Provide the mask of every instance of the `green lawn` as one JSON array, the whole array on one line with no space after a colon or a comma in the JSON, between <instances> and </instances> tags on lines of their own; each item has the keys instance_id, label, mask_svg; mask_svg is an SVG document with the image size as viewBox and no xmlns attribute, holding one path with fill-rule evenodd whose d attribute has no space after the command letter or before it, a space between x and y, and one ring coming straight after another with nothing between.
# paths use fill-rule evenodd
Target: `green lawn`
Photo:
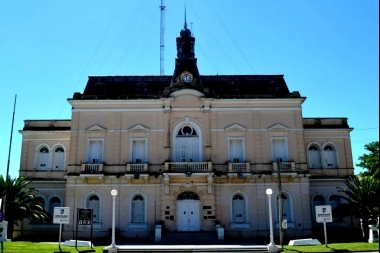
<instances>
[{"instance_id":1,"label":"green lawn","mask_svg":"<svg viewBox=\"0 0 380 253\"><path fill-rule=\"evenodd\" d=\"M328 252L349 251L366 251L379 250L379 243L354 242L350 242L352 243L332 243L327 245L327 248L325 244L320 245L304 246L292 246L284 245L284 247L283 251L286 252L292 252L290 251L297 252Z\"/></svg>"},{"instance_id":2,"label":"green lawn","mask_svg":"<svg viewBox=\"0 0 380 253\"><path fill-rule=\"evenodd\" d=\"M379 250L379 243L351 242L353 243L336 243L328 244L327 247L323 244L324 245L310 246L292 246L284 245L283 252L325 252L350 251L364 251ZM4 253L48 253L59 252L58 243L37 242L17 241L12 242L3 242L4 249ZM73 247L64 246L60 245L63 252L78 253L78 251ZM102 253L102 250L106 245L102 246L95 246L94 249L96 253ZM92 249L88 247L78 247L79 252L87 252Z\"/></svg>"},{"instance_id":3,"label":"green lawn","mask_svg":"<svg viewBox=\"0 0 380 253\"><path fill-rule=\"evenodd\" d=\"M59 248L58 247L58 243L41 242L15 241L13 242L5 242L3 243L4 249L4 253L37 253L35 252L42 253L47 253L60 252ZM61 248L63 252L78 253L78 252L75 248L75 247L64 246L63 247L61 243ZM96 250L92 252L100 253L104 252L101 250L106 246L96 246L92 248ZM78 247L79 252L91 250L91 248L89 247Z\"/></svg>"}]
</instances>

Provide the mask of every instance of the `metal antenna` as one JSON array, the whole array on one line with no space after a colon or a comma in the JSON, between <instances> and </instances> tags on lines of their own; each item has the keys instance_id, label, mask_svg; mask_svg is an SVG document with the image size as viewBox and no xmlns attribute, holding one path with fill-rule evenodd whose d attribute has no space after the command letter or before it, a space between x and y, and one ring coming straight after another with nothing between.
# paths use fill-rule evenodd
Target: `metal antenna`
<instances>
[{"instance_id":1,"label":"metal antenna","mask_svg":"<svg viewBox=\"0 0 380 253\"><path fill-rule=\"evenodd\" d=\"M185 19L184 28L187 28L186 13L186 2L185 5L185 14L184 12L185 16Z\"/></svg>"},{"instance_id":2,"label":"metal antenna","mask_svg":"<svg viewBox=\"0 0 380 253\"><path fill-rule=\"evenodd\" d=\"M160 8L161 12L160 21L160 74L161 76L164 75L164 63L165 59L164 54L164 47L165 49L164 43L165 25L165 10L166 6L164 6L164 0L161 0L161 4Z\"/></svg>"}]
</instances>

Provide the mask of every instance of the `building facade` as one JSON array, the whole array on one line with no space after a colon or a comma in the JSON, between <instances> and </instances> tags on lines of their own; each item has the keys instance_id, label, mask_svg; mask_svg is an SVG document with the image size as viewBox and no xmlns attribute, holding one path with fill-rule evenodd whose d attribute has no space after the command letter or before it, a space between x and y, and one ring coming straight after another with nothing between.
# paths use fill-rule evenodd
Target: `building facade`
<instances>
[{"instance_id":1,"label":"building facade","mask_svg":"<svg viewBox=\"0 0 380 253\"><path fill-rule=\"evenodd\" d=\"M90 76L83 93L76 92L68 101L72 108L71 120L25 120L24 128L19 132L23 135L20 174L32 181L31 186L36 188L50 213L58 206L70 207L70 224L64 226L63 238L72 239L76 231L77 208L93 208L93 236L98 237L107 236L111 227L112 201L111 190L116 188L116 227L124 238L149 238L154 224L162 224L166 231L214 231L217 224L224 226L226 236L256 237L269 235L269 215L273 216L274 228L278 228L279 218L277 202L279 179L282 186L283 219L287 220L288 228L286 232L288 236L311 236L313 227L318 226L315 220L314 206L329 204L334 208L342 202L337 196L337 186L344 186L344 179L354 174L350 138L351 131L346 118L302 118L302 105L306 98L296 91L290 92L282 75L200 75L195 56L195 39L185 24L177 40L177 54L173 76ZM25 222L15 230L16 234L53 230L57 228L56 224ZM273 189L272 203L273 213L268 212L268 198L265 192L267 188ZM347 227L352 226L351 222L334 217L333 225ZM79 226L78 235L85 237L90 235L90 226Z\"/></svg>"}]
</instances>

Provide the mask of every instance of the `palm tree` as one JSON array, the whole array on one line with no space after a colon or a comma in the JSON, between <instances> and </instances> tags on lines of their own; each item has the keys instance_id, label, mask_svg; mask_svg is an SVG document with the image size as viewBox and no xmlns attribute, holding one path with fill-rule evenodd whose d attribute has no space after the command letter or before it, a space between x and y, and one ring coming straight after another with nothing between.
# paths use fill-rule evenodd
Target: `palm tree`
<instances>
[{"instance_id":1,"label":"palm tree","mask_svg":"<svg viewBox=\"0 0 380 253\"><path fill-rule=\"evenodd\" d=\"M379 214L379 179L369 176L362 177L358 176L355 176L350 179L345 179L345 184L348 188L338 187L338 192L344 193L344 195L339 195L339 197L347 201L347 203L340 206L336 209L337 213L341 216L353 216L362 220L362 224L363 239L368 239L368 233L369 231L368 226L368 222L369 218L373 217L377 217Z\"/></svg>"},{"instance_id":2,"label":"palm tree","mask_svg":"<svg viewBox=\"0 0 380 253\"><path fill-rule=\"evenodd\" d=\"M5 196L5 215L4 219L8 222L8 228L7 232L8 238L13 239L13 233L14 225L18 225L18 221L21 221L26 218L29 219L34 219L38 221L45 221L49 219L49 213L41 202L36 198L37 190L33 188L27 188L27 185L31 182L22 177L11 179L9 176L5 181L4 176L0 175L0 196L4 198Z\"/></svg>"}]
</instances>

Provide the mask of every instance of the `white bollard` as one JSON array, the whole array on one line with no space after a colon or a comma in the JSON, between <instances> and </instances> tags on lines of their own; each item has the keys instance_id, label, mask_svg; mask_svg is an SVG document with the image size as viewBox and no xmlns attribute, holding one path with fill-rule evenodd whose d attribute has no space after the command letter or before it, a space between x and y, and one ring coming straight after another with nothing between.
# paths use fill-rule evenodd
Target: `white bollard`
<instances>
[{"instance_id":1,"label":"white bollard","mask_svg":"<svg viewBox=\"0 0 380 253\"><path fill-rule=\"evenodd\" d=\"M369 238L368 242L371 243L375 242L379 242L379 238L378 231L377 227L374 225L369 225Z\"/></svg>"}]
</instances>

